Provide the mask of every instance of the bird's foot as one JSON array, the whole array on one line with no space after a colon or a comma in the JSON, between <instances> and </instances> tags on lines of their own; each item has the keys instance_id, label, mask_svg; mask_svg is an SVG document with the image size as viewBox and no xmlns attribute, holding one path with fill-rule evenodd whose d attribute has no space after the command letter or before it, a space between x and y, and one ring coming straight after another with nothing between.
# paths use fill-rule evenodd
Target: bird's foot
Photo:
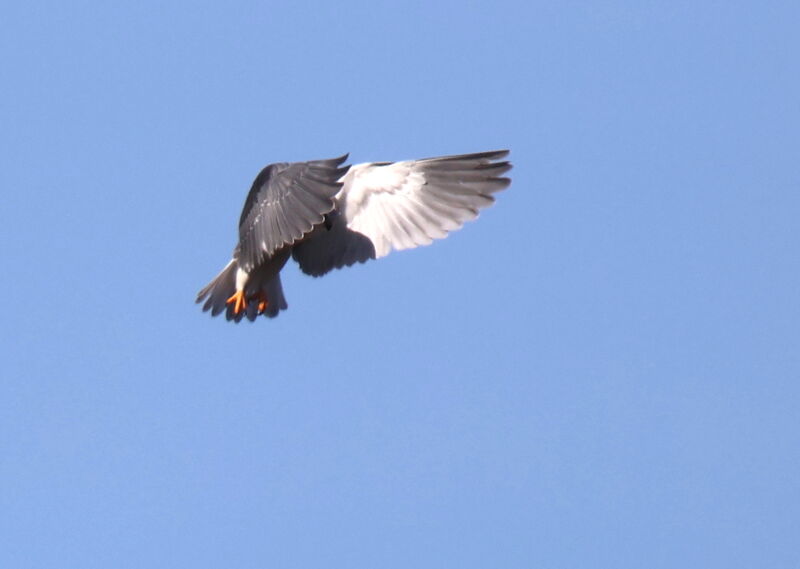
<instances>
[{"instance_id":1,"label":"bird's foot","mask_svg":"<svg viewBox=\"0 0 800 569\"><path fill-rule=\"evenodd\" d=\"M233 310L234 314L238 315L242 311L246 308L247 302L243 291L237 290L234 294L227 299L226 304L234 304Z\"/></svg>"},{"instance_id":2,"label":"bird's foot","mask_svg":"<svg viewBox=\"0 0 800 569\"><path fill-rule=\"evenodd\" d=\"M257 296L258 304L258 314L263 314L266 309L269 305L269 301L263 291L259 291Z\"/></svg>"}]
</instances>

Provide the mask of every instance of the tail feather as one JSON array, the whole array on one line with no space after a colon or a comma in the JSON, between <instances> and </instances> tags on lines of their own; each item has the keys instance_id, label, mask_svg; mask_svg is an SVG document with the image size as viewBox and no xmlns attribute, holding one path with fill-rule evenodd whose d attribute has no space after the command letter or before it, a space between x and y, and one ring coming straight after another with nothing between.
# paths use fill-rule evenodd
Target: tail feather
<instances>
[{"instance_id":1,"label":"tail feather","mask_svg":"<svg viewBox=\"0 0 800 569\"><path fill-rule=\"evenodd\" d=\"M280 272L270 280L260 284L251 291L248 286L247 295L257 297L260 291L268 302L263 314L270 318L275 318L281 310L289 308L283 292L280 276ZM227 315L228 320L234 319L238 323L245 315L250 321L254 321L258 315L258 302L249 302L246 310L238 315L233 315L231 309Z\"/></svg>"},{"instance_id":2,"label":"tail feather","mask_svg":"<svg viewBox=\"0 0 800 569\"><path fill-rule=\"evenodd\" d=\"M288 305L283 292L280 274L277 274L272 280L267 283L265 292L270 304L265 312L268 317L272 318L278 315L281 310L286 310Z\"/></svg>"},{"instance_id":3,"label":"tail feather","mask_svg":"<svg viewBox=\"0 0 800 569\"><path fill-rule=\"evenodd\" d=\"M220 273L205 287L198 293L196 303L199 303L206 299L206 301L203 306L203 311L211 310L211 315L216 316L225 311L227 307L226 303L228 298L235 293L235 279L237 264L233 258Z\"/></svg>"},{"instance_id":4,"label":"tail feather","mask_svg":"<svg viewBox=\"0 0 800 569\"><path fill-rule=\"evenodd\" d=\"M258 315L258 300L254 300L261 292L268 302L263 314L271 319L276 317L280 311L288 308L281 284L280 274L275 275L272 279L262 283L256 283L254 287L249 282L246 291L249 301L245 310L235 314L233 303L228 304L228 300L236 291L236 273L238 266L235 259L232 259L218 275L205 287L198 294L196 300L197 304L205 301L202 307L203 311L211 311L211 316L217 316L224 312L227 320L239 322L244 318L253 321Z\"/></svg>"}]
</instances>

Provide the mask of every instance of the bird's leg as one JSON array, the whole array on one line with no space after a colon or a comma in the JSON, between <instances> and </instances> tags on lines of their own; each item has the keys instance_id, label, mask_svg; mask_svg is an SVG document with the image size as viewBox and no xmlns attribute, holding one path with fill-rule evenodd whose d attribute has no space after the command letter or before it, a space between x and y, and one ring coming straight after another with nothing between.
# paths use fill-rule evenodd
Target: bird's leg
<instances>
[{"instance_id":1,"label":"bird's leg","mask_svg":"<svg viewBox=\"0 0 800 569\"><path fill-rule=\"evenodd\" d=\"M238 315L241 311L245 309L247 302L243 290L237 290L234 294L227 299L226 304L234 303L234 309L233 307L234 314Z\"/></svg>"},{"instance_id":2,"label":"bird's leg","mask_svg":"<svg viewBox=\"0 0 800 569\"><path fill-rule=\"evenodd\" d=\"M266 309L269 305L269 301L264 292L263 291L259 291L257 298L259 302L258 305L258 313L263 314Z\"/></svg>"}]
</instances>

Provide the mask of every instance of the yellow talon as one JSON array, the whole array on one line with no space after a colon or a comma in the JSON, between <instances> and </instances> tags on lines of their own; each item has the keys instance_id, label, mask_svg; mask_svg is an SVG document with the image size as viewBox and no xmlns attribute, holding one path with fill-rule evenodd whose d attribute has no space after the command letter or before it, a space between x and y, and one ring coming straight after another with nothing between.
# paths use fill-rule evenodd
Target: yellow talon
<instances>
[{"instance_id":1,"label":"yellow talon","mask_svg":"<svg viewBox=\"0 0 800 569\"><path fill-rule=\"evenodd\" d=\"M259 292L259 297L258 295L259 300L258 309L259 314L263 314L266 309L269 305L269 301L263 292Z\"/></svg>"},{"instance_id":2,"label":"yellow talon","mask_svg":"<svg viewBox=\"0 0 800 569\"><path fill-rule=\"evenodd\" d=\"M227 299L226 304L234 303L234 309L233 307L234 314L238 315L240 312L246 308L246 300L243 291L237 291Z\"/></svg>"}]
</instances>

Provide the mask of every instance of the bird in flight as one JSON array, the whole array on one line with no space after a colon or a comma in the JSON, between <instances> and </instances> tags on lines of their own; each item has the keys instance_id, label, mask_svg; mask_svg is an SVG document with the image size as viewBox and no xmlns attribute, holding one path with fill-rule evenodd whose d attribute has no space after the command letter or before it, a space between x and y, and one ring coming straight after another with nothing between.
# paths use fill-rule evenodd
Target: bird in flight
<instances>
[{"instance_id":1,"label":"bird in flight","mask_svg":"<svg viewBox=\"0 0 800 569\"><path fill-rule=\"evenodd\" d=\"M227 319L239 323L244 317L251 321L262 315L272 318L287 307L280 279L280 271L291 256L305 273L317 277L331 270L386 256L393 250L401 250L429 244L477 217L479 210L494 203L493 194L508 187L510 179L502 176L512 167L506 159L508 150L485 152L406 161L342 165L347 157L291 163L278 163L267 166L256 176L245 202L239 223L239 240L227 265L197 296L196 303L204 302L203 309L216 316L224 312Z\"/></svg>"}]
</instances>

